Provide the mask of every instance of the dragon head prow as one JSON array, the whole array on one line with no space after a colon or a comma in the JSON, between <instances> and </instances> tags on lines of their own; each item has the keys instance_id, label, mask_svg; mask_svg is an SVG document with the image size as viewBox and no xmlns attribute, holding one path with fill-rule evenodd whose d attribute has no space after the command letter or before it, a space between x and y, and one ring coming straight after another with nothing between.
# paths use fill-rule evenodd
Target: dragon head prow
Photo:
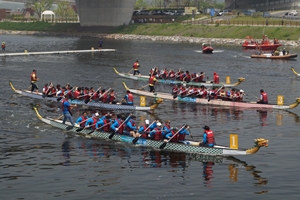
<instances>
[{"instance_id":1,"label":"dragon head prow","mask_svg":"<svg viewBox=\"0 0 300 200\"><path fill-rule=\"evenodd\" d=\"M238 79L239 82L243 82L245 79L246 78L240 77Z\"/></svg>"},{"instance_id":2,"label":"dragon head prow","mask_svg":"<svg viewBox=\"0 0 300 200\"><path fill-rule=\"evenodd\" d=\"M158 107L158 105L163 103L163 99L161 98L156 98L154 102L150 107L152 109L154 109Z\"/></svg>"},{"instance_id":3,"label":"dragon head prow","mask_svg":"<svg viewBox=\"0 0 300 200\"><path fill-rule=\"evenodd\" d=\"M268 147L268 143L269 141L263 138L257 138L253 141L255 141L254 144L255 142L255 147L264 147L262 146L267 147Z\"/></svg>"}]
</instances>

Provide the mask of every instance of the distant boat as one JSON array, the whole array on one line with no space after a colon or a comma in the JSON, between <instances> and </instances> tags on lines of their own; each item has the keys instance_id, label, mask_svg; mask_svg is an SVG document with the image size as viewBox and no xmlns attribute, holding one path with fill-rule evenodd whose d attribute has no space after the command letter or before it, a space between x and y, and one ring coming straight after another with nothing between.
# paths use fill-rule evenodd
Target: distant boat
<instances>
[{"instance_id":1,"label":"distant boat","mask_svg":"<svg viewBox=\"0 0 300 200\"><path fill-rule=\"evenodd\" d=\"M213 52L213 48L208 44L204 43L202 45L202 53L204 53L208 54Z\"/></svg>"},{"instance_id":2,"label":"distant boat","mask_svg":"<svg viewBox=\"0 0 300 200\"><path fill-rule=\"evenodd\" d=\"M276 50L279 46L283 46L282 45L278 43L274 43L270 42L267 36L265 35L264 34L262 42L260 43L254 40L251 36L247 36L246 39L242 45L243 48L247 49L251 49L268 50Z\"/></svg>"},{"instance_id":3,"label":"distant boat","mask_svg":"<svg viewBox=\"0 0 300 200\"><path fill-rule=\"evenodd\" d=\"M279 59L284 60L293 59L297 57L297 54L288 54L282 55L284 54L277 55L273 55L270 53L266 53L264 54L255 54L251 55L251 58L257 58L272 59Z\"/></svg>"}]
</instances>

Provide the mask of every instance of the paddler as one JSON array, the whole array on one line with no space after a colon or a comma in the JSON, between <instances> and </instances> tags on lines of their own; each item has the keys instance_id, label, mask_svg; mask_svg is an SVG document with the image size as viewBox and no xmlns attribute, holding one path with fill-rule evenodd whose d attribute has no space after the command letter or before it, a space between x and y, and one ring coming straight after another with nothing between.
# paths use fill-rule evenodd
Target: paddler
<instances>
[{"instance_id":1,"label":"paddler","mask_svg":"<svg viewBox=\"0 0 300 200\"><path fill-rule=\"evenodd\" d=\"M263 89L261 89L260 92L260 98L257 102L257 103L262 104L268 104L268 96L266 92L265 93Z\"/></svg>"},{"instance_id":2,"label":"paddler","mask_svg":"<svg viewBox=\"0 0 300 200\"><path fill-rule=\"evenodd\" d=\"M122 101L122 105L134 105L134 97L132 93L129 91L131 90L127 90L127 94L125 96Z\"/></svg>"},{"instance_id":3,"label":"paddler","mask_svg":"<svg viewBox=\"0 0 300 200\"><path fill-rule=\"evenodd\" d=\"M219 84L219 76L215 71L214 74L213 83L218 84Z\"/></svg>"},{"instance_id":4,"label":"paddler","mask_svg":"<svg viewBox=\"0 0 300 200\"><path fill-rule=\"evenodd\" d=\"M155 88L154 87L157 80L155 77L155 72L151 74L149 78L149 92L153 92L154 93L155 92Z\"/></svg>"},{"instance_id":5,"label":"paddler","mask_svg":"<svg viewBox=\"0 0 300 200\"><path fill-rule=\"evenodd\" d=\"M77 118L76 123L77 124L81 125L80 126L80 127L84 127L85 125L86 120L90 117L87 116L87 112L85 110L79 118Z\"/></svg>"},{"instance_id":6,"label":"paddler","mask_svg":"<svg viewBox=\"0 0 300 200\"><path fill-rule=\"evenodd\" d=\"M137 61L133 64L134 74L133 72L134 77L136 74L140 75L141 74L139 70L140 65L138 60L136 60Z\"/></svg>"},{"instance_id":7,"label":"paddler","mask_svg":"<svg viewBox=\"0 0 300 200\"><path fill-rule=\"evenodd\" d=\"M34 69L33 68L33 72L32 72L30 77L31 81L31 92L32 94L35 89L37 94L38 94L38 87L36 83L39 79L36 74L36 70Z\"/></svg>"},{"instance_id":8,"label":"paddler","mask_svg":"<svg viewBox=\"0 0 300 200\"><path fill-rule=\"evenodd\" d=\"M203 140L204 141L200 142L199 146L203 146L212 147L215 145L215 139L213 131L211 130L210 129L206 124L203 128L204 129Z\"/></svg>"},{"instance_id":9,"label":"paddler","mask_svg":"<svg viewBox=\"0 0 300 200\"><path fill-rule=\"evenodd\" d=\"M68 119L72 125L73 127L74 125L74 123L72 117L71 110L73 107L77 107L77 105L70 104L68 101L69 100L69 96L67 95L65 95L63 100L62 101L62 106L63 116L64 114L63 122L61 123L65 124L66 120Z\"/></svg>"}]
</instances>

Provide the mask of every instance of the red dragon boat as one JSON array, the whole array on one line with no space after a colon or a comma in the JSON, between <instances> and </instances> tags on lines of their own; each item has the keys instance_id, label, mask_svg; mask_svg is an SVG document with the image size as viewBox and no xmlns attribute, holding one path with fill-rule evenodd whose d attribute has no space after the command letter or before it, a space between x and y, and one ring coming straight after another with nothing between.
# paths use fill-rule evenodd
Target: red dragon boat
<instances>
[{"instance_id":1,"label":"red dragon boat","mask_svg":"<svg viewBox=\"0 0 300 200\"><path fill-rule=\"evenodd\" d=\"M259 42L255 40L250 36L247 36L246 39L242 45L243 48L246 49L257 49L265 51L266 50L276 50L279 46L283 46L277 42L279 41L275 39L274 38L274 42L270 42L267 35L264 35L262 40L263 41Z\"/></svg>"}]
</instances>

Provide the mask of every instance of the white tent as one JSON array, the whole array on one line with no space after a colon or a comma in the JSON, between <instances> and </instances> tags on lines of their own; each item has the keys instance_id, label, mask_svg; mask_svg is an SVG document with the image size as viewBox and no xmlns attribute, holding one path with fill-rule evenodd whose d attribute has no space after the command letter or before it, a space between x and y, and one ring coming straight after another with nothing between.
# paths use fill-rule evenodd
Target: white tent
<instances>
[{"instance_id":1,"label":"white tent","mask_svg":"<svg viewBox=\"0 0 300 200\"><path fill-rule=\"evenodd\" d=\"M43 20L43 16L44 16L44 20L46 15L50 15L51 19L51 21L55 21L55 13L54 12L50 10L48 10L44 11L41 15L41 20ZM53 16L53 20L52 18Z\"/></svg>"}]
</instances>

